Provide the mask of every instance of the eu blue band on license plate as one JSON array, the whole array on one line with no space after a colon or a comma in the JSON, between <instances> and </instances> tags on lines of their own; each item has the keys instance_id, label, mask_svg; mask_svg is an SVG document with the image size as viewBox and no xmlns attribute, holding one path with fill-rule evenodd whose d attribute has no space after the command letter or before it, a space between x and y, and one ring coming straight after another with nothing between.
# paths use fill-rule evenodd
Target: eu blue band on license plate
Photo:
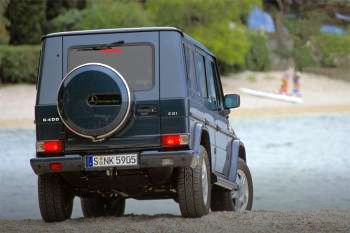
<instances>
[{"instance_id":1,"label":"eu blue band on license plate","mask_svg":"<svg viewBox=\"0 0 350 233\"><path fill-rule=\"evenodd\" d=\"M93 155L88 155L87 158L87 162L86 160L87 167L93 167Z\"/></svg>"}]
</instances>

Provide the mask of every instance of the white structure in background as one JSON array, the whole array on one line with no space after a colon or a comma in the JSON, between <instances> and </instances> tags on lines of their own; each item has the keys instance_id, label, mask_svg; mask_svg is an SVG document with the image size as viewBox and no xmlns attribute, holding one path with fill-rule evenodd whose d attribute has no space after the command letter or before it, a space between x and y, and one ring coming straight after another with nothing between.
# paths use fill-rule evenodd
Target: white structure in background
<instances>
[{"instance_id":1,"label":"white structure in background","mask_svg":"<svg viewBox=\"0 0 350 233\"><path fill-rule=\"evenodd\" d=\"M244 93L259 97L272 99L285 102L295 103L299 104L304 102L303 101L302 98L293 96L284 95L275 93L260 91L250 89L246 88L239 88L239 92L240 90L243 94Z\"/></svg>"}]
</instances>

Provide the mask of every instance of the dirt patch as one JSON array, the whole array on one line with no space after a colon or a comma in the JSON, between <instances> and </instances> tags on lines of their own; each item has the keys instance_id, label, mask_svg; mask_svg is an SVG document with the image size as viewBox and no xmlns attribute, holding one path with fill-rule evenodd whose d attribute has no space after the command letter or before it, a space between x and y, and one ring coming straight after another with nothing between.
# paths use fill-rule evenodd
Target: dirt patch
<instances>
[{"instance_id":1,"label":"dirt patch","mask_svg":"<svg viewBox=\"0 0 350 233\"><path fill-rule=\"evenodd\" d=\"M73 219L60 223L47 224L39 220L0 220L0 232L11 232L15 233L24 232L28 233L49 232L134 232L232 232L314 232L350 232L350 211L346 210L324 210L316 212L286 211L261 211L237 213L227 212L213 213L198 219L185 219L177 216L169 215L158 215L154 216L142 215L134 215L118 218Z\"/></svg>"}]
</instances>

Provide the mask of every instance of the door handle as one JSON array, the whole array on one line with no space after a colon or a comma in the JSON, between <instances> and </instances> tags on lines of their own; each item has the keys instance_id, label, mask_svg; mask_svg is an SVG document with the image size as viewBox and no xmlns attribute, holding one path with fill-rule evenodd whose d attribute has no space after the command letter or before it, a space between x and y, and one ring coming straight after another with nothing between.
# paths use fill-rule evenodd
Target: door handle
<instances>
[{"instance_id":1,"label":"door handle","mask_svg":"<svg viewBox=\"0 0 350 233\"><path fill-rule=\"evenodd\" d=\"M158 111L156 106L148 105L140 105L142 106L138 106L136 111L138 115L145 116L145 115L156 114L157 112Z\"/></svg>"}]
</instances>

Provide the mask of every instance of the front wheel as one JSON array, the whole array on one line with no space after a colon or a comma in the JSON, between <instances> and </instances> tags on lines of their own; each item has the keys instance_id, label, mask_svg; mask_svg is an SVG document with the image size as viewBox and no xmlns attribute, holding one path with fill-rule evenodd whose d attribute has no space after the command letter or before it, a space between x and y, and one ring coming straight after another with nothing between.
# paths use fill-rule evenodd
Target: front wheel
<instances>
[{"instance_id":1,"label":"front wheel","mask_svg":"<svg viewBox=\"0 0 350 233\"><path fill-rule=\"evenodd\" d=\"M253 184L251 174L249 169L244 160L240 159L238 161L238 167L237 172L236 183L238 186L238 190L231 191L218 187L213 188L212 195L212 200L211 211L238 211L251 210L253 202Z\"/></svg>"},{"instance_id":2,"label":"front wheel","mask_svg":"<svg viewBox=\"0 0 350 233\"><path fill-rule=\"evenodd\" d=\"M200 158L199 162L195 168L185 167L187 168L179 168L178 172L177 185L178 202L179 204L182 216L191 218L200 217L204 215L208 214L210 206L211 194L210 166L207 151L202 145L200 148Z\"/></svg>"},{"instance_id":3,"label":"front wheel","mask_svg":"<svg viewBox=\"0 0 350 233\"><path fill-rule=\"evenodd\" d=\"M73 202L74 196L71 191L66 185L63 181L61 177L57 175L40 175L38 178L38 191L40 212L42 217L45 222L52 222L63 221L71 217L73 206Z\"/></svg>"}]
</instances>

